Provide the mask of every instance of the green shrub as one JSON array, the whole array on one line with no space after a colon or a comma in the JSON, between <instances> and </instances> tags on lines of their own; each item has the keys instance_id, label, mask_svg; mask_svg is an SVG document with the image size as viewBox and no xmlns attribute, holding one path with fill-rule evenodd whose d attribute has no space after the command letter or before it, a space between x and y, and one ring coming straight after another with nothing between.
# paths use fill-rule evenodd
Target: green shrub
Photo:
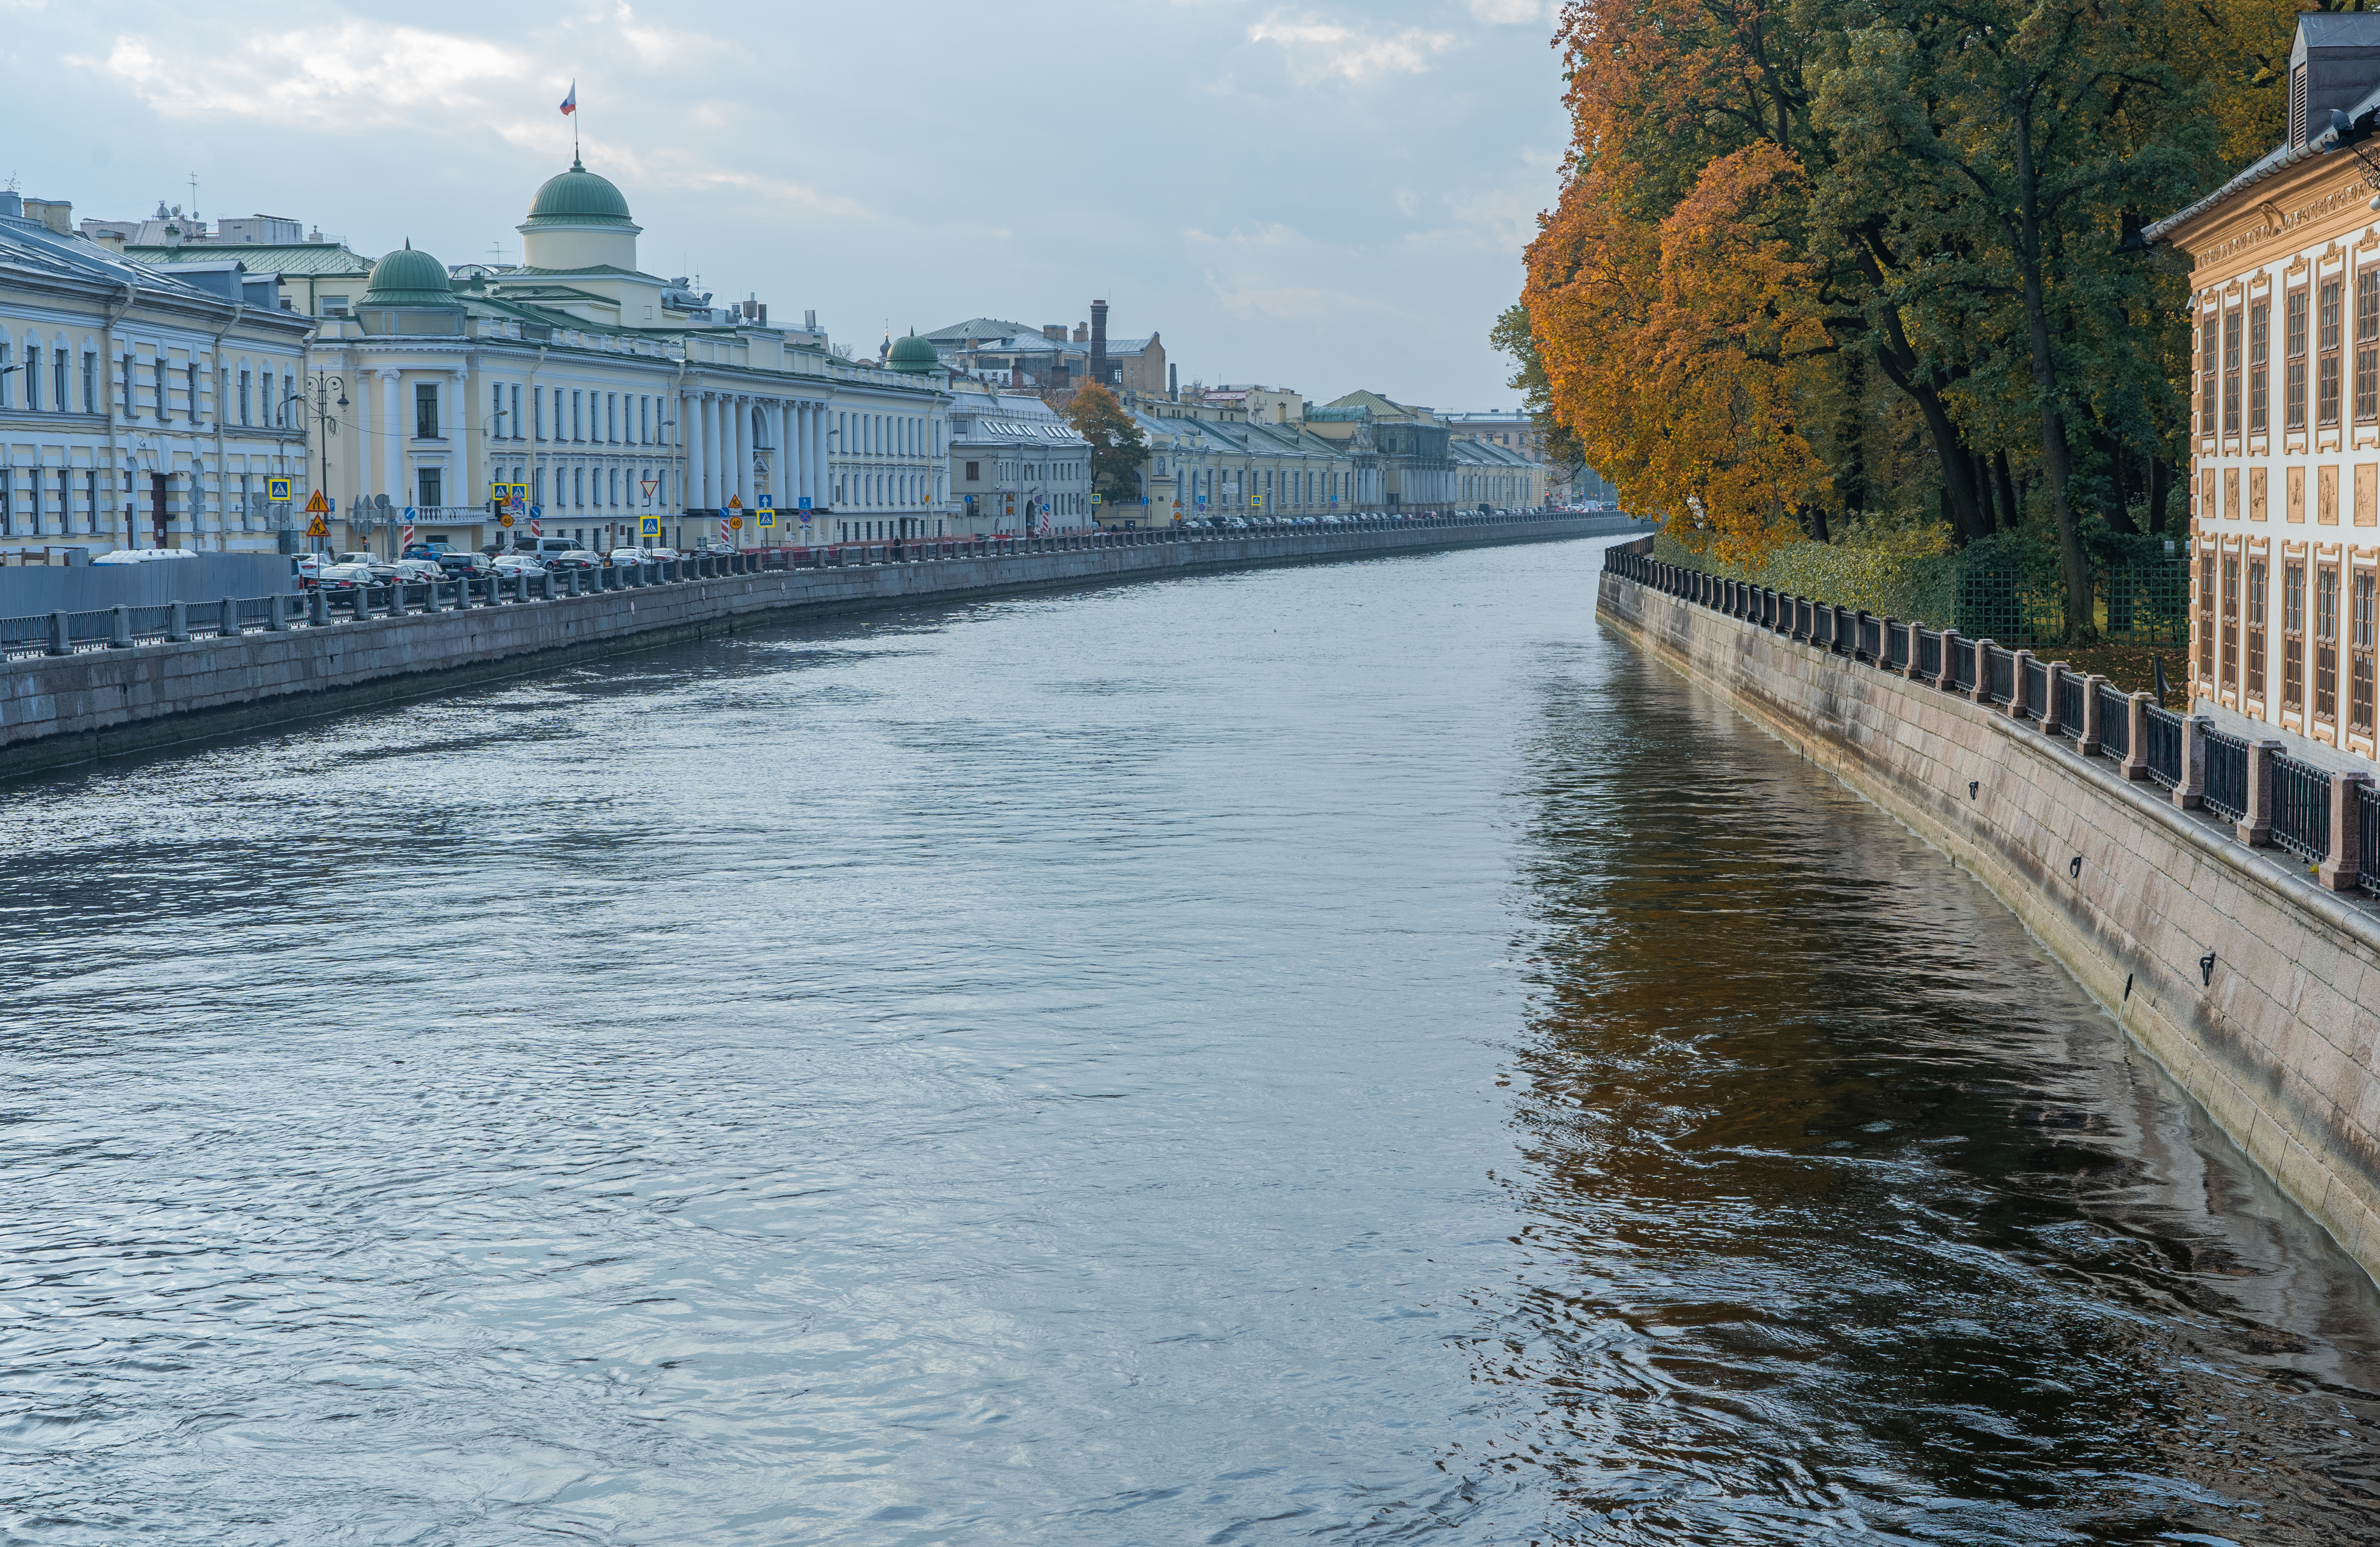
<instances>
[{"instance_id":1,"label":"green shrub","mask_svg":"<svg viewBox=\"0 0 2380 1547\"><path fill-rule=\"evenodd\" d=\"M1662 561L1802 596L1824 604L1843 606L1940 628L1954 625L1958 555L1949 549L1942 528L1856 529L1838 542L1824 544L1795 536L1772 549L1762 565L1725 565L1694 553L1665 532L1655 539L1655 556Z\"/></svg>"}]
</instances>

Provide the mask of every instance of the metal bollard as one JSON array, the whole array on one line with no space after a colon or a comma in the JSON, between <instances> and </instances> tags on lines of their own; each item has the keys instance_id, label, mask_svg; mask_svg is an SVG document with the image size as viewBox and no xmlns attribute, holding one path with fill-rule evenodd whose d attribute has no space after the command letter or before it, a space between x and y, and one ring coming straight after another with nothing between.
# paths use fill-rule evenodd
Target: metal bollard
<instances>
[{"instance_id":1,"label":"metal bollard","mask_svg":"<svg viewBox=\"0 0 2380 1547\"><path fill-rule=\"evenodd\" d=\"M54 611L51 615L51 637L47 653L54 656L64 656L72 654L69 617L66 611Z\"/></svg>"},{"instance_id":2,"label":"metal bollard","mask_svg":"<svg viewBox=\"0 0 2380 1547\"><path fill-rule=\"evenodd\" d=\"M274 632L285 631L287 626L285 609L285 604L288 599L285 593L274 593L265 597L268 606L266 630Z\"/></svg>"},{"instance_id":3,"label":"metal bollard","mask_svg":"<svg viewBox=\"0 0 2380 1547\"><path fill-rule=\"evenodd\" d=\"M226 595L220 600L220 637L228 639L240 637L243 631L239 615L237 600Z\"/></svg>"},{"instance_id":4,"label":"metal bollard","mask_svg":"<svg viewBox=\"0 0 2380 1547\"><path fill-rule=\"evenodd\" d=\"M328 623L328 601L325 593L318 588L310 592L309 622L311 627L325 627Z\"/></svg>"},{"instance_id":5,"label":"metal bollard","mask_svg":"<svg viewBox=\"0 0 2380 1547\"><path fill-rule=\"evenodd\" d=\"M425 615L439 614L442 610L439 594L441 581L432 580L427 583L423 611Z\"/></svg>"},{"instance_id":6,"label":"metal bollard","mask_svg":"<svg viewBox=\"0 0 2380 1547\"><path fill-rule=\"evenodd\" d=\"M110 644L111 648L131 648L133 643L128 615L128 608L123 605L116 605L112 610L113 616Z\"/></svg>"}]
</instances>

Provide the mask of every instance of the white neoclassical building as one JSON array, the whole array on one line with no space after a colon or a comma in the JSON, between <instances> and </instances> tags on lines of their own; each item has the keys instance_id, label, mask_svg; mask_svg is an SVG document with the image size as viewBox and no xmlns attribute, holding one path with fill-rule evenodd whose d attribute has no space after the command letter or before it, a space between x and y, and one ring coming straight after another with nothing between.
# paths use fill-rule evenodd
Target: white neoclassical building
<instances>
[{"instance_id":1,"label":"white neoclassical building","mask_svg":"<svg viewBox=\"0 0 2380 1547\"><path fill-rule=\"evenodd\" d=\"M325 461L339 529L386 547L408 507L419 537L479 547L523 536L526 522L508 530L491 495L494 485L524 485L543 535L572 535L592 547L638 541L682 546L730 533L739 547L825 541L843 524L902 522L908 532L933 531L947 517L947 493L929 468L947 436L948 400L937 375L840 359L815 328L773 328L759 304L715 309L684 284L641 272L628 204L613 183L576 164L540 187L522 225L523 263L448 267L407 246L382 257L346 316L323 319L312 360L328 411ZM761 505L773 506L775 525L759 526Z\"/></svg>"},{"instance_id":2,"label":"white neoclassical building","mask_svg":"<svg viewBox=\"0 0 2380 1547\"><path fill-rule=\"evenodd\" d=\"M267 480L304 475L306 437L294 403L303 380L310 319L281 309L274 277L248 275L237 262L195 264L165 272L132 261L74 230L68 205L0 191L0 552L164 546L212 550L272 549L276 545Z\"/></svg>"}]
</instances>

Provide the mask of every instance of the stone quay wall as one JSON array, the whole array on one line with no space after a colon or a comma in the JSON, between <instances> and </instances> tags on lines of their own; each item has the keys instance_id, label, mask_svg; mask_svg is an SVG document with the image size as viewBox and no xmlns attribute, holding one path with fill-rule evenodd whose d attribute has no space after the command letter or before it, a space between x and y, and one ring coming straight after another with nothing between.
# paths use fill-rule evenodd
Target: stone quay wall
<instances>
[{"instance_id":1,"label":"stone quay wall","mask_svg":"<svg viewBox=\"0 0 2380 1547\"><path fill-rule=\"evenodd\" d=\"M1456 524L1444 518L1374 528L1302 529L1286 533L1140 534L1140 542L1037 539L995 555L782 569L579 595L403 615L6 661L6 694L0 700L0 778L401 699L746 627L856 610L1270 565L1359 558L1396 553L1578 538L1642 529L1621 518L1548 517Z\"/></svg>"},{"instance_id":2,"label":"stone quay wall","mask_svg":"<svg viewBox=\"0 0 2380 1547\"><path fill-rule=\"evenodd\" d=\"M1600 579L1597 615L1649 655L1720 697L1939 847L1991 888L2246 1152L2375 1277L2380 1277L2380 917L2325 871L2324 885L2288 855L2240 842L2240 834L2100 758L2010 712L1608 571Z\"/></svg>"}]
</instances>

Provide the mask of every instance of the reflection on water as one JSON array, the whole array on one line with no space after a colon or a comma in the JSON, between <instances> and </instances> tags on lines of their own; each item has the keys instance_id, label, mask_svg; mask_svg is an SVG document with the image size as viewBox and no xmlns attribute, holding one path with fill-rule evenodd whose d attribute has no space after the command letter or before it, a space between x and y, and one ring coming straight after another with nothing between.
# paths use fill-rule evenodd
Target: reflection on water
<instances>
[{"instance_id":1,"label":"reflection on water","mask_svg":"<svg viewBox=\"0 0 2380 1547\"><path fill-rule=\"evenodd\" d=\"M2373 1534L2374 1297L2362 1274L2235 1154L1986 893L1936 851L1658 669L1588 648L1549 674L1529 764L1531 828L1524 851L1533 1000L1513 1087L1526 1162L1508 1175L1526 1260L1491 1297L1477 1362L1483 1381L1536 1395L1538 1407L1483 1464L1540 1469L1579 1537L1633 1541L1792 1541L1864 1530L1919 1541L2332 1541Z\"/></svg>"},{"instance_id":2,"label":"reflection on water","mask_svg":"<svg viewBox=\"0 0 2380 1547\"><path fill-rule=\"evenodd\" d=\"M1201 578L756 633L0 790L0 1542L896 1542L2345 1541L2368 1532L2374 1307L2367 1284L2181 1103L1985 893L1894 824L1601 632L1589 616L1594 543Z\"/></svg>"}]
</instances>

